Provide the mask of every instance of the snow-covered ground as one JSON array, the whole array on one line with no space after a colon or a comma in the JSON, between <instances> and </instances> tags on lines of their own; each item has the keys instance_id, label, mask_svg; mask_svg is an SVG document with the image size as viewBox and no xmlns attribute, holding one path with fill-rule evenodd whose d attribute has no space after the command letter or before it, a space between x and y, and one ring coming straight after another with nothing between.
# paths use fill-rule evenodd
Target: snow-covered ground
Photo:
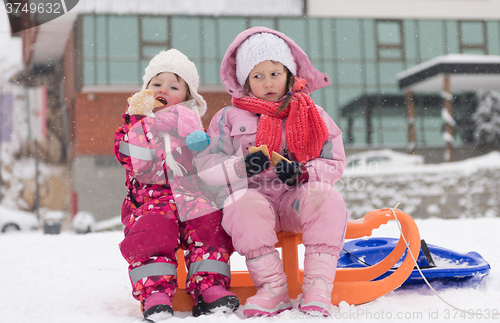
<instances>
[{"instance_id":1,"label":"snow-covered ground","mask_svg":"<svg viewBox=\"0 0 500 323\"><path fill-rule=\"evenodd\" d=\"M0 323L134 323L143 322L138 302L132 298L126 263L117 247L124 233L116 231L81 235L65 230L59 235L44 235L42 231L5 234L0 234ZM437 283L433 285L442 298L456 307L474 311L479 314L473 317L465 316L445 303L425 285L393 291L369 304L353 306L344 303L334 309L334 316L325 320L347 322L500 322L500 304L500 242L497 231L500 227L500 213L490 217L447 220L433 218L416 221L422 237L429 243L461 252L475 251L482 255L491 266L491 273L478 283L444 285ZM168 322L266 322L309 322L324 319L305 315L295 309L271 318L257 318L245 319L240 308L235 314L222 314L193 318L189 312L176 313ZM0 8L0 84L3 90L9 90L5 78L20 68L21 56L20 38L11 39L5 11ZM23 178L33 176L33 163L15 162L8 158L27 134L16 134L11 143L2 145L2 160L4 164L14 164L14 174L23 174ZM398 237L397 226L393 223L375 231L376 236ZM232 258L232 270L245 270L243 258L235 254ZM9 212L9 208L17 205L4 195L2 212ZM9 180L16 186L22 185L4 173L4 180ZM472 170L459 163L453 165L462 170ZM401 209L405 212L405 201L401 201ZM450 165L429 167L444 167L451 171ZM473 167L483 166L474 161ZM11 189L14 193L19 190Z\"/></svg>"},{"instance_id":2,"label":"snow-covered ground","mask_svg":"<svg viewBox=\"0 0 500 323\"><path fill-rule=\"evenodd\" d=\"M120 255L118 244L123 236L122 232L109 232L81 235L65 231L58 235L45 235L41 232L0 234L0 275L1 279L0 308L0 322L31 323L130 323L143 322L138 302L132 298L126 262ZM353 306L345 304L335 308L333 320L340 322L363 322L367 321L390 322L500 322L500 314L493 318L492 313L500 313L500 241L497 230L500 226L500 217L451 220L436 219L416 220L421 236L429 243L462 252L477 251L491 264L491 272L480 283L448 286L433 284L441 297L454 306L483 313L483 316L465 317L442 301L426 286L394 291L368 304ZM243 320L253 322L309 322L321 319L305 315L295 309L273 318L243 318L241 308L234 314L217 314L207 317L193 318L189 312L176 313L168 322L239 322ZM375 231L377 236L398 237L397 226L391 223ZM244 263L239 255L232 255L232 269L244 269Z\"/></svg>"}]
</instances>

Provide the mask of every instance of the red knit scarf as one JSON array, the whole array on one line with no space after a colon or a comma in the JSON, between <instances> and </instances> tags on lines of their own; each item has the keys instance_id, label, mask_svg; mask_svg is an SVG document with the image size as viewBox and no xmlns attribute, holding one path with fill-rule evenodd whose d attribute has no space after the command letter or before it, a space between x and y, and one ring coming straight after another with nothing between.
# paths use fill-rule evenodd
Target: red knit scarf
<instances>
[{"instance_id":1,"label":"red knit scarf","mask_svg":"<svg viewBox=\"0 0 500 323\"><path fill-rule=\"evenodd\" d=\"M282 120L288 117L285 132L288 149L294 154L297 160L303 164L310 160L319 156L322 148L328 137L328 130L313 101L308 94L299 91L306 85L306 80L296 77L291 100L286 109L275 114L283 102L272 102L253 97L233 98L232 102L236 107L261 115L258 125L256 139L256 146L267 145L270 155L274 151L278 152L282 139Z\"/></svg>"}]
</instances>

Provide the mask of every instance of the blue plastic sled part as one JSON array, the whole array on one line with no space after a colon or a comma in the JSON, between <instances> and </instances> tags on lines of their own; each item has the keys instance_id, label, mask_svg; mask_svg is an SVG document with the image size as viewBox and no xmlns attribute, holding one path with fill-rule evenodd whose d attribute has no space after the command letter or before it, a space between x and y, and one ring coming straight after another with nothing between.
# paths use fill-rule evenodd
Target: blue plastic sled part
<instances>
[{"instance_id":1,"label":"blue plastic sled part","mask_svg":"<svg viewBox=\"0 0 500 323\"><path fill-rule=\"evenodd\" d=\"M490 266L478 252L471 252L464 254L456 252L440 247L423 243L417 261L422 272L429 282L437 281L446 282L456 282L468 280L472 278L479 279L488 274L490 270ZM357 239L346 242L343 251L341 251L338 262L338 268L353 268L370 266L382 261L396 246L398 239L392 238L384 238L373 237L369 238ZM425 283L416 267L402 286L408 285L421 284ZM381 279L391 274L401 263L406 255L406 252L399 262L395 264L394 268L390 270L385 274L376 279ZM426 256L425 248L429 251Z\"/></svg>"}]
</instances>

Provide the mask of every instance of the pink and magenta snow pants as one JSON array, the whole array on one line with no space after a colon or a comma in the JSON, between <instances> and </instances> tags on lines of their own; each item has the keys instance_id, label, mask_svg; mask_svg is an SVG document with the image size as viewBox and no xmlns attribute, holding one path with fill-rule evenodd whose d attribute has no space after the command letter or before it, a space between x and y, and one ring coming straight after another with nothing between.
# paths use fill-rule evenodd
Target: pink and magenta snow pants
<instances>
[{"instance_id":1,"label":"pink and magenta snow pants","mask_svg":"<svg viewBox=\"0 0 500 323\"><path fill-rule=\"evenodd\" d=\"M349 215L346 209L343 196L330 185L322 182L305 182L297 188L287 189L254 189L250 188L237 191L232 194L225 200L223 226L232 238L234 247L240 254L245 255L246 259L253 259L273 251L278 240L276 233L282 231L303 233L303 243L305 247L305 254L314 253L326 253L338 256L344 242L347 222Z\"/></svg>"},{"instance_id":2,"label":"pink and magenta snow pants","mask_svg":"<svg viewBox=\"0 0 500 323\"><path fill-rule=\"evenodd\" d=\"M129 263L129 273L133 289L133 296L140 301L155 292L164 292L173 297L177 287L177 266L176 251L180 248L187 250L185 257L188 273L186 284L186 290L195 299L207 288L216 285L221 285L228 289L230 285L230 268L228 262L233 249L230 238L224 230L221 223L223 213L219 210L184 222L179 221L175 202L171 194L160 198L150 200L138 208L128 218L122 219L126 226L124 239L119 246L124 257Z\"/></svg>"}]
</instances>

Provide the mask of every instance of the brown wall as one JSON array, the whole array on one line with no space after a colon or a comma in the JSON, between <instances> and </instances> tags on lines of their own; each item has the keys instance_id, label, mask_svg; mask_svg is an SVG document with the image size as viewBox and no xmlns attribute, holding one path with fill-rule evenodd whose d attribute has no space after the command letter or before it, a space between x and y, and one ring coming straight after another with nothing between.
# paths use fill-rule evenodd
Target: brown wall
<instances>
[{"instance_id":1,"label":"brown wall","mask_svg":"<svg viewBox=\"0 0 500 323\"><path fill-rule=\"evenodd\" d=\"M79 155L104 155L113 154L114 134L116 129L122 125L122 114L126 111L127 98L131 95L127 93L79 93L76 95L75 108L72 114L74 118L72 133L74 134L74 156ZM231 104L231 97L226 92L207 92L201 93L207 102L208 107L207 112L202 118L203 126L207 128L213 115L220 109Z\"/></svg>"},{"instance_id":2,"label":"brown wall","mask_svg":"<svg viewBox=\"0 0 500 323\"><path fill-rule=\"evenodd\" d=\"M131 95L126 93L78 93L76 97L74 116L74 132L75 136L74 149L74 155L104 155L113 154L114 134L116 129L122 125L121 116L126 111L127 98Z\"/></svg>"},{"instance_id":3,"label":"brown wall","mask_svg":"<svg viewBox=\"0 0 500 323\"><path fill-rule=\"evenodd\" d=\"M67 41L65 47L62 59L63 71L64 83L64 87L65 103L67 107L71 106L74 100L75 96L75 67L74 44L74 38L73 31L71 31Z\"/></svg>"},{"instance_id":4,"label":"brown wall","mask_svg":"<svg viewBox=\"0 0 500 323\"><path fill-rule=\"evenodd\" d=\"M39 29L39 26L37 26L32 28L24 30L20 32L22 38L23 60L24 65L28 65L33 53L34 49L33 47L37 37Z\"/></svg>"},{"instance_id":5,"label":"brown wall","mask_svg":"<svg viewBox=\"0 0 500 323\"><path fill-rule=\"evenodd\" d=\"M205 129L207 129L214 114L218 112L222 108L231 105L231 97L228 93L224 92L199 92L204 98L207 103L207 110L206 114L202 118L202 122Z\"/></svg>"}]
</instances>

